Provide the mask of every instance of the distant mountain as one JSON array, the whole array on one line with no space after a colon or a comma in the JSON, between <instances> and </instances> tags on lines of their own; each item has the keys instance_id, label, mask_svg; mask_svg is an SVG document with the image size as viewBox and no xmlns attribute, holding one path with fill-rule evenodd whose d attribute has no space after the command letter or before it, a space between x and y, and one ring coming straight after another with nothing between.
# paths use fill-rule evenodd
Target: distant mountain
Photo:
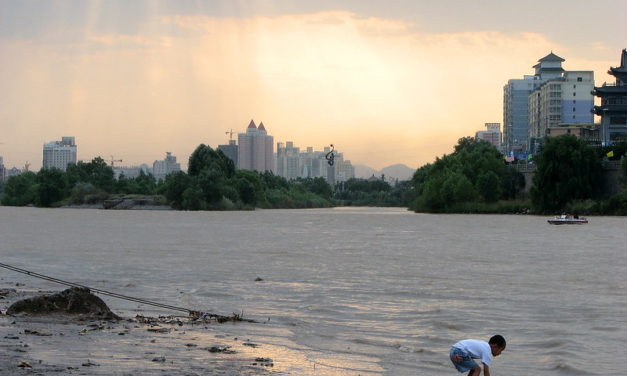
<instances>
[{"instance_id":1,"label":"distant mountain","mask_svg":"<svg viewBox=\"0 0 627 376\"><path fill-rule=\"evenodd\" d=\"M410 180L414 174L415 170L403 164L397 164L389 166L382 169L379 173L379 175L384 174L388 181L388 177L392 179L397 179L400 181L406 180Z\"/></svg>"},{"instance_id":2,"label":"distant mountain","mask_svg":"<svg viewBox=\"0 0 627 376\"><path fill-rule=\"evenodd\" d=\"M355 177L365 179L369 178L373 176L380 178L383 173L385 176L385 180L389 182L398 179L399 181L408 180L413 176L415 170L403 164L393 164L395 165L388 166L380 170L376 170L370 167L363 165L354 165L355 171Z\"/></svg>"},{"instance_id":3,"label":"distant mountain","mask_svg":"<svg viewBox=\"0 0 627 376\"><path fill-rule=\"evenodd\" d=\"M376 177L378 173L378 171L368 166L362 165L354 165L355 173L355 177L357 178L366 179L370 177L374 174Z\"/></svg>"}]
</instances>

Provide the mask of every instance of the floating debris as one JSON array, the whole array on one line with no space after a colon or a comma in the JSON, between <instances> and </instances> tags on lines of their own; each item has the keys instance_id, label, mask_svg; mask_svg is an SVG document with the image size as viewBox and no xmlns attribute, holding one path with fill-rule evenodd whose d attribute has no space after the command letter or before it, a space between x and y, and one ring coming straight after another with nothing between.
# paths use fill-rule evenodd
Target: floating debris
<instances>
[{"instance_id":1,"label":"floating debris","mask_svg":"<svg viewBox=\"0 0 627 376\"><path fill-rule=\"evenodd\" d=\"M233 354L237 352L233 350L231 350L231 346L213 346L209 348L208 351L212 353L218 353Z\"/></svg>"},{"instance_id":2,"label":"floating debris","mask_svg":"<svg viewBox=\"0 0 627 376\"><path fill-rule=\"evenodd\" d=\"M25 361L22 361L18 363L17 367L22 368L34 368L29 363Z\"/></svg>"},{"instance_id":3,"label":"floating debris","mask_svg":"<svg viewBox=\"0 0 627 376\"><path fill-rule=\"evenodd\" d=\"M100 366L99 364L92 362L88 359L88 361L84 363L82 363L82 366L87 367L96 366Z\"/></svg>"},{"instance_id":4,"label":"floating debris","mask_svg":"<svg viewBox=\"0 0 627 376\"><path fill-rule=\"evenodd\" d=\"M146 330L150 332L161 333L170 333L171 329L169 328L149 328Z\"/></svg>"},{"instance_id":5,"label":"floating debris","mask_svg":"<svg viewBox=\"0 0 627 376\"><path fill-rule=\"evenodd\" d=\"M41 329L35 330L25 329L23 334L27 334L41 336L52 336L52 333L46 330Z\"/></svg>"}]
</instances>

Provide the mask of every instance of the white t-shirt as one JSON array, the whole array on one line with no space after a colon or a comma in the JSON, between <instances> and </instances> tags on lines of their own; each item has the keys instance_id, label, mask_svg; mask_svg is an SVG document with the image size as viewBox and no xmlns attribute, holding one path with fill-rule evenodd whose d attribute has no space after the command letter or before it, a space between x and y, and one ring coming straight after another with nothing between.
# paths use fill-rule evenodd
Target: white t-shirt
<instances>
[{"instance_id":1,"label":"white t-shirt","mask_svg":"<svg viewBox=\"0 0 627 376\"><path fill-rule=\"evenodd\" d=\"M482 363L490 367L491 367L491 362L493 358L490 345L487 342L480 340L469 339L460 341L452 346L466 352L474 359L480 359Z\"/></svg>"}]
</instances>

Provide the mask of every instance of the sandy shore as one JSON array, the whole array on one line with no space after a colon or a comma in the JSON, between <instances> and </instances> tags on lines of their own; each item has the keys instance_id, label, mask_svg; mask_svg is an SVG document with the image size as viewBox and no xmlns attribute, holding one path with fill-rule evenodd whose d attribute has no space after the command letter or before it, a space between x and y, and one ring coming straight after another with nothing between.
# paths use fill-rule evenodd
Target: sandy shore
<instances>
[{"instance_id":1,"label":"sandy shore","mask_svg":"<svg viewBox=\"0 0 627 376\"><path fill-rule=\"evenodd\" d=\"M201 323L193 322L183 318L158 318L147 320L135 317L125 317L120 321L82 320L65 316L6 316L6 310L13 302L26 298L61 291L34 291L25 286L12 284L5 280L0 283L0 375L188 375L285 375L266 353L272 353L271 349L250 339L231 337L220 333L214 329L216 325L231 325L235 324Z\"/></svg>"}]
</instances>

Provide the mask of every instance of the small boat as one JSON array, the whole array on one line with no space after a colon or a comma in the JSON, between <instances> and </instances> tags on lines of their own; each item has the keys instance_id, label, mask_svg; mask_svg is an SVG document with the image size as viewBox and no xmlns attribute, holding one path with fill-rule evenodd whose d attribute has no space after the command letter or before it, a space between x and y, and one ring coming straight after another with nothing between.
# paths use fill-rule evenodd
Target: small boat
<instances>
[{"instance_id":1,"label":"small boat","mask_svg":"<svg viewBox=\"0 0 627 376\"><path fill-rule=\"evenodd\" d=\"M584 217L580 217L576 215L574 216L563 214L562 215L556 216L553 218L548 220L549 225L550 224L558 225L565 224L587 224L588 220Z\"/></svg>"}]
</instances>

